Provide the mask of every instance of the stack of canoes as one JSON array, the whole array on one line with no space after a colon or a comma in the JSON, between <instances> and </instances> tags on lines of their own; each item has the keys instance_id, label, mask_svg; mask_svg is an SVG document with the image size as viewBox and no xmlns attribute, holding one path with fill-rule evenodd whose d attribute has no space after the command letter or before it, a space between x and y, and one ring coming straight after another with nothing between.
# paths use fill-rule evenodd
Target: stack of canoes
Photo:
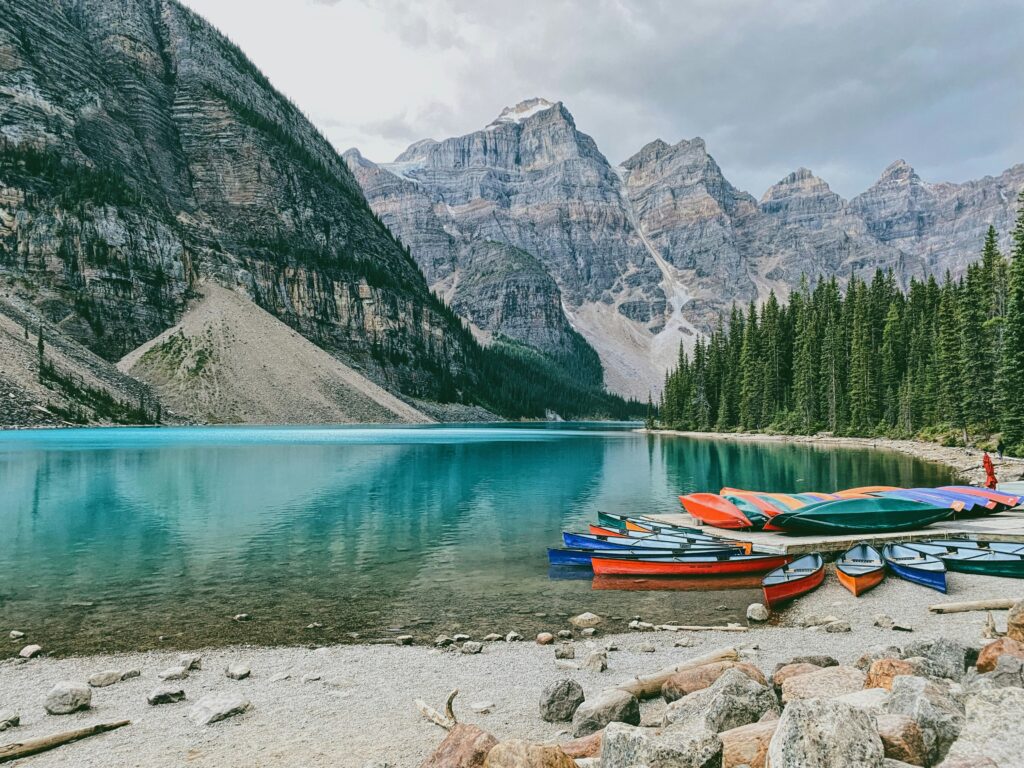
<instances>
[{"instance_id":1,"label":"stack of canoes","mask_svg":"<svg viewBox=\"0 0 1024 768\"><path fill-rule=\"evenodd\" d=\"M775 530L793 533L844 534L855 533L896 532L921 528L954 516L974 516L994 514L1020 504L1021 496L969 486L906 489L884 486L870 486L839 491L833 494L815 493L780 494L748 491L724 487L719 494L696 493L678 497L684 508L695 520L718 528L740 530Z\"/></svg>"},{"instance_id":2,"label":"stack of canoes","mask_svg":"<svg viewBox=\"0 0 1024 768\"><path fill-rule=\"evenodd\" d=\"M753 553L749 543L702 532L698 529L666 525L645 517L631 517L601 513L598 525L591 525L588 533L562 532L563 547L548 549L549 564L558 567L589 568L599 575L704 576L728 576L763 573L787 563L787 556Z\"/></svg>"}]
</instances>

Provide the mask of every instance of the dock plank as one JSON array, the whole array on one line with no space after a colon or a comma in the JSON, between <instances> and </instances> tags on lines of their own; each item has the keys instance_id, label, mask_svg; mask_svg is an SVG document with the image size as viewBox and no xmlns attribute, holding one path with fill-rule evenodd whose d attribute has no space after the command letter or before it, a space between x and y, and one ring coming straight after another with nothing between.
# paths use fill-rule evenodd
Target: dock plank
<instances>
[{"instance_id":1,"label":"dock plank","mask_svg":"<svg viewBox=\"0 0 1024 768\"><path fill-rule=\"evenodd\" d=\"M775 554L840 553L857 543L865 542L877 546L895 542L956 538L1005 542L1024 543L1024 509L1020 508L985 517L945 521L925 528L894 533L839 535L796 535L765 531L740 531L721 529L705 525L683 512L654 515L650 517L665 523L702 528L714 533L752 542L755 551Z\"/></svg>"}]
</instances>

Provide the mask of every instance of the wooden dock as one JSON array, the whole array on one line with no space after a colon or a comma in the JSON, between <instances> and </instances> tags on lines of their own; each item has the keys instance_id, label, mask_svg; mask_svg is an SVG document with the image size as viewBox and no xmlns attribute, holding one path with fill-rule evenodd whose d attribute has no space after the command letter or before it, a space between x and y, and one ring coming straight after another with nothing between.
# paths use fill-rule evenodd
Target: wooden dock
<instances>
[{"instance_id":1,"label":"wooden dock","mask_svg":"<svg viewBox=\"0 0 1024 768\"><path fill-rule=\"evenodd\" d=\"M683 512L650 516L655 519L670 524L704 528L709 532L752 542L756 552L799 555L814 552L824 554L840 553L857 543L865 542L880 547L887 543L936 539L963 538L1004 542L1024 543L1024 509L1019 508L991 516L969 519L944 521L922 529L893 533L861 535L792 535L778 532L758 531L735 531L706 526Z\"/></svg>"}]
</instances>

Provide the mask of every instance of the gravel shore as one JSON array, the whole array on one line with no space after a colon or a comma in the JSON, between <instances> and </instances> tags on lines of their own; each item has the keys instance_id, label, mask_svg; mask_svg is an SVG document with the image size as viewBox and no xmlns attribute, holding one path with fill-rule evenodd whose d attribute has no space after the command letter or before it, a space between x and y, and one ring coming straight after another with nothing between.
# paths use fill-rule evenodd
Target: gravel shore
<instances>
[{"instance_id":1,"label":"gravel shore","mask_svg":"<svg viewBox=\"0 0 1024 768\"><path fill-rule=\"evenodd\" d=\"M417 646L358 646L262 648L238 647L202 651L203 667L181 683L189 698L183 703L149 707L145 695L159 684L158 672L176 663L179 654L167 652L0 662L0 708L20 711L22 726L0 733L0 743L37 737L103 721L132 719L132 726L34 757L32 766L205 766L223 768L262 766L321 766L361 768L373 759L401 768L418 766L444 736L442 730L422 718L412 703L418 697L439 709L451 688L461 690L454 707L462 722L474 722L501 739L516 737L540 741L566 740L565 724L546 723L538 716L538 698L543 686L566 675L578 680L589 696L615 683L724 646L746 647L746 657L769 675L777 663L799 654L828 654L850 664L871 644L900 644L942 636L980 645L985 613L931 614L926 606L941 601L1024 596L1024 585L1010 580L950 574L948 597L892 577L857 600L829 574L826 584L765 625L744 632L641 632L576 639L578 661L588 645L615 644L606 673L559 668L552 648L528 641L484 643L483 653L472 655ZM42 705L47 692L60 680L84 681L102 670L141 668L141 677L94 690L92 710L68 716L47 716ZM191 703L208 693L241 692L253 707L243 715L209 726L196 726L186 717ZM836 634L798 627L801 620L810 615L833 615L851 622L852 632ZM873 617L882 612L914 628L910 634L873 627ZM239 681L228 679L223 670L234 661L250 665L252 677ZM644 720L656 718L664 704L656 700L644 704ZM489 714L475 712L472 705L490 702L494 706ZM45 638L27 637L16 643L37 642L45 647ZM1005 626L1005 613L996 613L997 626ZM675 642L690 640L692 647L674 647Z\"/></svg>"}]
</instances>

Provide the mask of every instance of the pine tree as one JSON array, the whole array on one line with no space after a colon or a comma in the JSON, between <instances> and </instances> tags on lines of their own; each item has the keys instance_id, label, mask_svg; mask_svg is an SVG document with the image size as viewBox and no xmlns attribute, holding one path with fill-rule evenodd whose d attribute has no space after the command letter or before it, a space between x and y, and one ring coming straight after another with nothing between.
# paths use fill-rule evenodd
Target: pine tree
<instances>
[{"instance_id":1,"label":"pine tree","mask_svg":"<svg viewBox=\"0 0 1024 768\"><path fill-rule=\"evenodd\" d=\"M763 370L763 360L761 356L760 336L756 306L752 300L749 306L747 319L744 328L739 369L741 377L739 408L739 424L742 429L755 430L762 426Z\"/></svg>"},{"instance_id":2,"label":"pine tree","mask_svg":"<svg viewBox=\"0 0 1024 768\"><path fill-rule=\"evenodd\" d=\"M1018 215L1013 237L1013 257L1010 264L1008 282L1008 296L1003 343L1002 368L1000 378L1002 387L1001 412L1001 427L1004 440L1010 450L1018 451L1024 447L1024 398L1020 395L1024 382L1024 189L1018 197Z\"/></svg>"}]
</instances>

